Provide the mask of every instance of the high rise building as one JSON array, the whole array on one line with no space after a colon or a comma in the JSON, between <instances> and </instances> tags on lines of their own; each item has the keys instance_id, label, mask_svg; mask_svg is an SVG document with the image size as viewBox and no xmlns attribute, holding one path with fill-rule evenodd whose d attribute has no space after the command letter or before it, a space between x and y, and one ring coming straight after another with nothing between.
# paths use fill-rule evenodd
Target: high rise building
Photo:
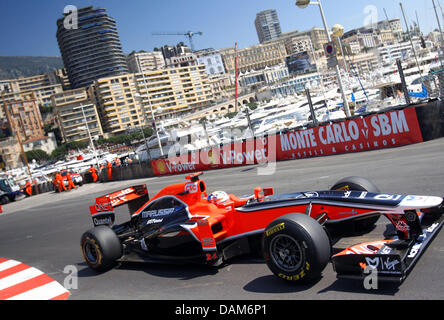
<instances>
[{"instance_id":1,"label":"high rise building","mask_svg":"<svg viewBox=\"0 0 444 320\"><path fill-rule=\"evenodd\" d=\"M70 18L68 13L61 18L57 20L57 32L56 34L62 58L71 84L72 89L87 87L100 78L124 74L128 72L128 68L125 55L123 53L119 37L117 31L115 20L107 15L106 10L102 8L94 8L90 6L77 9L77 25L66 28L66 19Z\"/></svg>"},{"instance_id":2,"label":"high rise building","mask_svg":"<svg viewBox=\"0 0 444 320\"><path fill-rule=\"evenodd\" d=\"M279 37L281 34L281 29L279 20L277 14L276 10L272 9L268 9L257 13L255 21L255 25L258 37L260 43Z\"/></svg>"}]
</instances>

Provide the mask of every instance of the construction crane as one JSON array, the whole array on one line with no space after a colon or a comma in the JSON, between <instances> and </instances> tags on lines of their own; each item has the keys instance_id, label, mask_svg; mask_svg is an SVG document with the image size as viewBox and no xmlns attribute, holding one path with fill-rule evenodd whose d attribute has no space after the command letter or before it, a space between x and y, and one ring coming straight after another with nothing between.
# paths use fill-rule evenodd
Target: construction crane
<instances>
[{"instance_id":1,"label":"construction crane","mask_svg":"<svg viewBox=\"0 0 444 320\"><path fill-rule=\"evenodd\" d=\"M198 31L198 32L189 31L187 32L179 32L173 33L161 32L153 33L153 35L184 35L188 37L190 43L190 47L193 52L194 52L194 46L193 41L192 39L194 35L202 35L202 32Z\"/></svg>"}]
</instances>

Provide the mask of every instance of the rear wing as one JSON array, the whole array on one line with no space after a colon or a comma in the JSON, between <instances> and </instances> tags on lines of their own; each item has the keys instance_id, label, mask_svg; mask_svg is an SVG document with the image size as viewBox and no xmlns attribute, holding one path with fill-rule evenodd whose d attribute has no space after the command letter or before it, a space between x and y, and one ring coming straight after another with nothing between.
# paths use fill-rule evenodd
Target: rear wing
<instances>
[{"instance_id":1,"label":"rear wing","mask_svg":"<svg viewBox=\"0 0 444 320\"><path fill-rule=\"evenodd\" d=\"M110 226L114 224L115 218L114 208L127 204L128 206L130 216L149 200L148 191L146 185L136 185L96 198L95 204L89 207L94 226L105 225Z\"/></svg>"}]
</instances>

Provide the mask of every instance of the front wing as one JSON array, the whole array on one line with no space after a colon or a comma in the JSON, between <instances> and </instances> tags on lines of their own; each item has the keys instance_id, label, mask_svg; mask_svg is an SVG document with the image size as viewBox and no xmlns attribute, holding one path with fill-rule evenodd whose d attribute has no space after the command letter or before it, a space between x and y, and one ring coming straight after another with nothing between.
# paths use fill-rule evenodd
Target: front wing
<instances>
[{"instance_id":1,"label":"front wing","mask_svg":"<svg viewBox=\"0 0 444 320\"><path fill-rule=\"evenodd\" d=\"M401 240L397 239L385 240L364 243L348 248L332 257L332 263L338 278L359 279L363 279L371 274L377 276L378 281L383 281L400 282L404 280L424 251L442 227L444 220L444 215L442 215L431 224L422 228L422 233L414 239L410 240Z\"/></svg>"}]
</instances>

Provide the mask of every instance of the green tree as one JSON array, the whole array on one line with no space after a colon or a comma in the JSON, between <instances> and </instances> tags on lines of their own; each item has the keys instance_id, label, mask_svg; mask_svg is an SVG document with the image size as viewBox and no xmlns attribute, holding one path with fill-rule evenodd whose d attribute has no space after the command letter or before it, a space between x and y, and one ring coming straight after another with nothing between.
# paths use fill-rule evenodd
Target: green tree
<instances>
[{"instance_id":1,"label":"green tree","mask_svg":"<svg viewBox=\"0 0 444 320\"><path fill-rule=\"evenodd\" d=\"M50 156L44 151L40 149L35 149L25 152L28 161L36 160L37 162L41 161L45 161L50 159Z\"/></svg>"},{"instance_id":2,"label":"green tree","mask_svg":"<svg viewBox=\"0 0 444 320\"><path fill-rule=\"evenodd\" d=\"M73 141L61 145L54 150L51 154L51 159L55 160L64 158L67 155L69 150L76 149L83 149L87 148L89 144L88 142L78 141Z\"/></svg>"}]
</instances>

